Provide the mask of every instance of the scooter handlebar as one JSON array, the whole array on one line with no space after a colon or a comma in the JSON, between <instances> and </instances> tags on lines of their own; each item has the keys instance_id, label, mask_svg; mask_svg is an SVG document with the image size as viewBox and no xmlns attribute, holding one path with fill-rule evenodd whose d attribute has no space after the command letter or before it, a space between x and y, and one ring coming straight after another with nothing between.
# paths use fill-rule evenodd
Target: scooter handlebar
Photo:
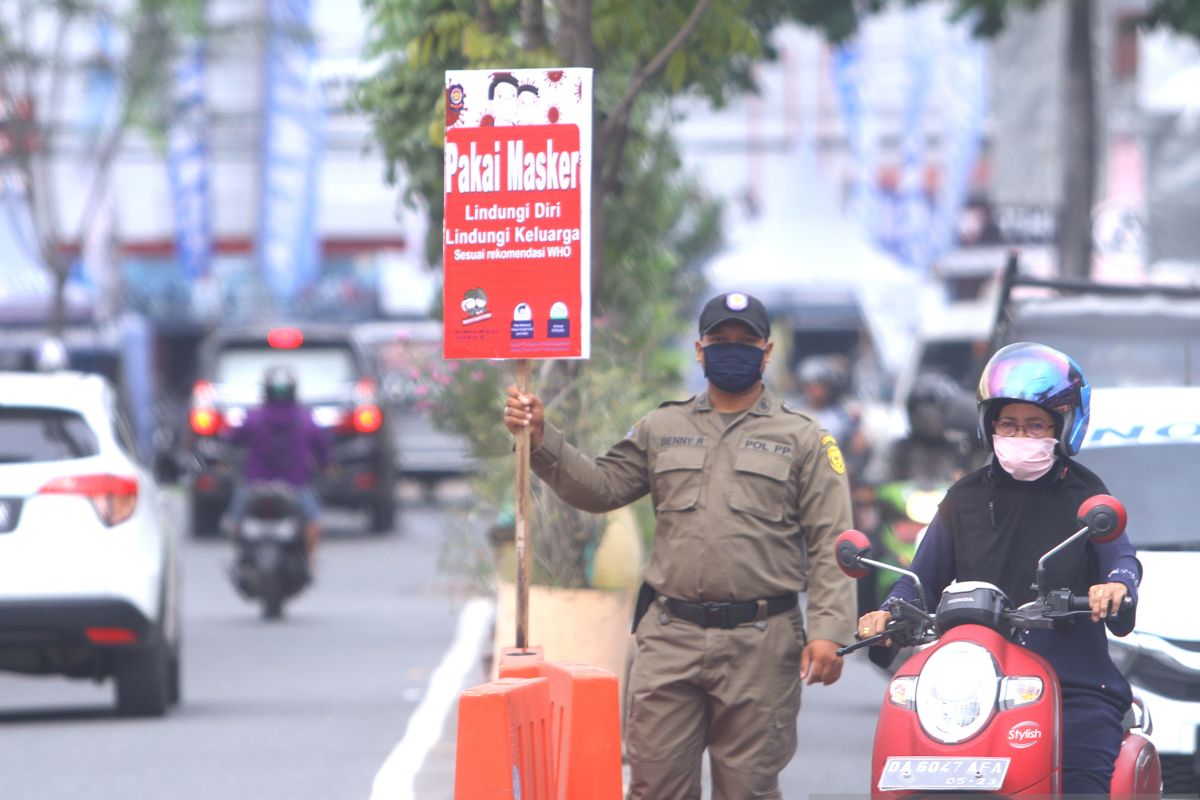
<instances>
[{"instance_id":1,"label":"scooter handlebar","mask_svg":"<svg viewBox=\"0 0 1200 800\"><path fill-rule=\"evenodd\" d=\"M1070 597L1068 601L1068 610L1072 612L1087 612L1091 610L1089 597L1080 595ZM1133 597L1125 596L1121 602L1118 611L1113 614L1113 618L1118 618L1121 612L1132 611L1135 605Z\"/></svg>"}]
</instances>

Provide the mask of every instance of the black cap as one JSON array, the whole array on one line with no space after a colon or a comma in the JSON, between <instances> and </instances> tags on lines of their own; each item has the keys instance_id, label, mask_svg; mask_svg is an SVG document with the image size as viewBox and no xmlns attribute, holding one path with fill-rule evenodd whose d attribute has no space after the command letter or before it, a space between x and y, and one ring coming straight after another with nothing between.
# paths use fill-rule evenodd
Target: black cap
<instances>
[{"instance_id":1,"label":"black cap","mask_svg":"<svg viewBox=\"0 0 1200 800\"><path fill-rule=\"evenodd\" d=\"M699 332L702 336L723 322L734 320L744 323L763 339L770 339L770 325L767 311L763 304L753 296L739 292L731 292L714 297L707 302L699 316Z\"/></svg>"}]
</instances>

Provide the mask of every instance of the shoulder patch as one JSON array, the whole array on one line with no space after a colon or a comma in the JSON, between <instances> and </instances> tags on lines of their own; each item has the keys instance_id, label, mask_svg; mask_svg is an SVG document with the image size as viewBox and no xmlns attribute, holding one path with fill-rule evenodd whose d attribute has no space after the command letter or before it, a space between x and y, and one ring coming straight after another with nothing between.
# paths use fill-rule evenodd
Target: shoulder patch
<instances>
[{"instance_id":1,"label":"shoulder patch","mask_svg":"<svg viewBox=\"0 0 1200 800\"><path fill-rule=\"evenodd\" d=\"M829 434L825 434L821 440L821 447L823 448L831 467L836 474L843 475L846 473L846 468L844 458L837 444L835 437Z\"/></svg>"}]
</instances>

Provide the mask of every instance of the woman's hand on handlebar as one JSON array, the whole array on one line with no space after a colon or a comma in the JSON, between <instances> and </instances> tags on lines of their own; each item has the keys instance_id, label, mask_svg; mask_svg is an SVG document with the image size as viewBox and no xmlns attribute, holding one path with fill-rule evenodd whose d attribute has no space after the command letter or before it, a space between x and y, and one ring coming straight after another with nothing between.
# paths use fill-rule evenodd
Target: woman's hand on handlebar
<instances>
[{"instance_id":1,"label":"woman's hand on handlebar","mask_svg":"<svg viewBox=\"0 0 1200 800\"><path fill-rule=\"evenodd\" d=\"M1088 592L1089 605L1092 613L1091 618L1093 622L1106 618L1110 614L1117 614L1122 601L1128 593L1127 587L1121 582L1110 582L1091 586Z\"/></svg>"},{"instance_id":2,"label":"woman's hand on handlebar","mask_svg":"<svg viewBox=\"0 0 1200 800\"><path fill-rule=\"evenodd\" d=\"M890 612L886 611L873 611L865 614L859 619L856 637L861 640L884 632L888 622L892 619Z\"/></svg>"}]
</instances>

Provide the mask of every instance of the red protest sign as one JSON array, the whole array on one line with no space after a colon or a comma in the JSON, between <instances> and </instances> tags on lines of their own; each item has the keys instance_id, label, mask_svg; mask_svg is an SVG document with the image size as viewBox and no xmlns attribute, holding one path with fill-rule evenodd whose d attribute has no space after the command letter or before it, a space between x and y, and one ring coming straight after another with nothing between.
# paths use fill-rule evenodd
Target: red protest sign
<instances>
[{"instance_id":1,"label":"red protest sign","mask_svg":"<svg viewBox=\"0 0 1200 800\"><path fill-rule=\"evenodd\" d=\"M449 358L588 358L590 346L590 189L591 135L590 70L519 70L510 72L453 71L447 73L447 123L444 166L445 210L443 229L444 299L444 357Z\"/></svg>"}]
</instances>

